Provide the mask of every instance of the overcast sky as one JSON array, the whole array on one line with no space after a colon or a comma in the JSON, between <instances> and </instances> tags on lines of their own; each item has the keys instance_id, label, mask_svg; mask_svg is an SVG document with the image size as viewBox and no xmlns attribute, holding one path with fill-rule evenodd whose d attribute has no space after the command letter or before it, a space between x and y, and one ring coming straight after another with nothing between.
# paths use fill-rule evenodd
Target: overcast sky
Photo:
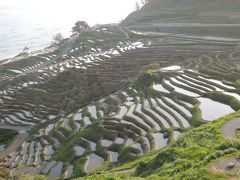
<instances>
[{"instance_id":1,"label":"overcast sky","mask_svg":"<svg viewBox=\"0 0 240 180\"><path fill-rule=\"evenodd\" d=\"M136 0L0 0L0 7L4 7L17 8L25 11L33 16L40 16L44 18L50 18L56 19L57 17L60 21L61 18L81 19L86 21L93 25L97 23L102 23L117 22L124 18L131 12L135 10L135 6Z\"/></svg>"}]
</instances>

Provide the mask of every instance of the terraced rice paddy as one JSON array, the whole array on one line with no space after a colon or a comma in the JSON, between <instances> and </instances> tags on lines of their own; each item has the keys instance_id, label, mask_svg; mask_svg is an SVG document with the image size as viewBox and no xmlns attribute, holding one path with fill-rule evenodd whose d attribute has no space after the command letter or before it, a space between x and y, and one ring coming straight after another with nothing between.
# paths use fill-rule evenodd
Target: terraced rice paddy
<instances>
[{"instance_id":1,"label":"terraced rice paddy","mask_svg":"<svg viewBox=\"0 0 240 180\"><path fill-rule=\"evenodd\" d=\"M196 121L196 119L192 119L194 114L193 107L198 106L202 112L202 118L207 121L210 121L235 111L229 106L200 96L209 91L218 91L213 87L224 88L223 84L213 82L209 83L207 81L200 84L210 89L200 93L197 98L188 95L191 100L186 100L180 96L171 96L179 93L170 84L159 84L155 82L154 86L160 85L160 89L154 88L158 95L147 98L142 96L139 91L130 87L98 101L94 104L84 107L69 115L65 118L60 119L56 124L50 124L36 133L34 140L25 142L19 150L11 155L7 158L5 164L13 168L19 164L29 166L37 166L40 173L46 174L50 177L59 177L63 175L70 177L77 162L85 164L83 171L89 173L101 165L106 161L113 163L118 162L119 158L129 157L134 158L142 155L147 152L158 150L166 146L170 140L169 138L177 139L185 129L190 128L192 121ZM56 161L54 155L59 149L64 148L64 143L66 143L70 135L75 133L79 133L79 139L74 142L73 146L68 147L65 153L71 155L69 158L59 158L63 161ZM201 83L193 80L199 78L199 74L189 74L189 70L184 70L180 72L176 71L173 76L167 76L166 79L173 77L192 77L182 84L175 84L176 87L187 88L192 88L186 85L195 82L194 87ZM97 131L103 132L93 137L89 134L81 136L81 132L84 128L88 132L87 126L91 126L95 122L100 122L100 126L97 126ZM216 107L210 114L205 108ZM159 77L166 72L158 71ZM162 88L168 90L163 93ZM118 144L122 148L115 148ZM230 84L228 88L234 89ZM166 82L165 78L160 81ZM63 169L68 166L69 170ZM111 108L114 101L114 108ZM95 127L91 129L95 132ZM195 92L198 89L193 88Z\"/></svg>"},{"instance_id":2,"label":"terraced rice paddy","mask_svg":"<svg viewBox=\"0 0 240 180\"><path fill-rule=\"evenodd\" d=\"M100 63L120 54L133 49L142 48L143 43L139 42L122 41L124 42L111 42L117 47L104 50L97 48L92 48L93 45L88 43L90 47L86 47L84 50L77 47L66 54L62 56L54 52L49 54L32 57L23 60L10 62L1 66L0 69L1 78L0 80L3 85L0 92L1 112L3 116L1 119L1 124L17 124L27 126L31 126L39 124L52 119L47 115L52 114L52 117L57 116L62 111L66 111L66 106L70 102L67 97L72 96L75 91L76 94L76 89L81 88L77 93L78 98L82 99L85 97L92 96L95 92L99 92L99 94L103 94L103 90L96 84L93 72L99 72L90 70ZM75 85L75 78L73 84L69 84L69 80L66 80L65 86L68 86L68 92L57 85L54 86L55 82L61 81L58 76L62 77L70 75L81 76ZM36 96L42 98L45 96L51 96L48 102L44 101L40 102ZM34 97L28 97L29 92L30 90ZM69 91L69 86L73 86L73 90ZM88 74L89 78L86 79L84 74ZM15 68L13 72L9 67ZM61 103L66 100L66 105ZM95 81L92 85L90 85L91 81ZM64 95L60 97L59 92ZM29 67L30 64L34 64L33 65ZM59 88L55 90L56 86ZM109 91L113 90L111 87ZM59 75L63 73L65 75ZM16 101L20 99L20 102Z\"/></svg>"},{"instance_id":3,"label":"terraced rice paddy","mask_svg":"<svg viewBox=\"0 0 240 180\"><path fill-rule=\"evenodd\" d=\"M107 48L107 44L99 40L91 40L84 46L85 42L79 41L71 51L56 59L57 54L49 54L27 59L25 64L17 61L0 66L1 80L0 103L1 125L17 125L33 129L29 136L20 148L5 158L5 165L11 168L16 173L24 172L28 174L37 173L44 174L51 178L68 178L75 174L76 168L83 173L90 173L110 163L112 167L151 152L155 152L178 138L185 131L197 125L211 121L237 110L232 104L222 101L222 97L232 98L238 102L240 95L234 83L234 77L239 74L236 50L224 51L226 45L211 46L210 42L198 42L188 40L160 37L156 40L149 38L128 40L119 42L111 42L111 48ZM161 67L152 71L155 77L147 92L136 86L135 80L140 70L151 63L159 63ZM93 47L92 42L104 43L99 47ZM218 93L219 99L213 98L211 93ZM82 51L85 47L89 51ZM134 83L127 84L130 80ZM177 49L174 53L170 52Z\"/></svg>"}]
</instances>

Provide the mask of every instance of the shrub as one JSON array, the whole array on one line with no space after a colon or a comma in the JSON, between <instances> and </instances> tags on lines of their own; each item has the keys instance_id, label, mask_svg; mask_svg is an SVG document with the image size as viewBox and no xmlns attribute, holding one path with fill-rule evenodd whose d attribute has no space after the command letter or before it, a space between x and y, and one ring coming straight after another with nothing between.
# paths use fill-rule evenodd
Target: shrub
<instances>
[{"instance_id":1,"label":"shrub","mask_svg":"<svg viewBox=\"0 0 240 180\"><path fill-rule=\"evenodd\" d=\"M229 154L231 154L237 151L235 148L230 148L224 151L223 152L224 155Z\"/></svg>"},{"instance_id":2,"label":"shrub","mask_svg":"<svg viewBox=\"0 0 240 180\"><path fill-rule=\"evenodd\" d=\"M206 157L205 157L203 161L205 162L203 163L207 163L211 161L212 160L216 159L222 155L223 155L223 152L221 151L216 151L215 153L211 154Z\"/></svg>"},{"instance_id":3,"label":"shrub","mask_svg":"<svg viewBox=\"0 0 240 180\"><path fill-rule=\"evenodd\" d=\"M226 150L230 148L240 149L240 142L235 142L227 141L229 142L224 142L217 147L217 149L222 150Z\"/></svg>"},{"instance_id":4,"label":"shrub","mask_svg":"<svg viewBox=\"0 0 240 180\"><path fill-rule=\"evenodd\" d=\"M151 70L146 70L148 71L140 72L138 75L137 81L136 83L137 87L138 87L143 90L147 89L148 87L152 85L155 80L154 80L156 76Z\"/></svg>"}]
</instances>

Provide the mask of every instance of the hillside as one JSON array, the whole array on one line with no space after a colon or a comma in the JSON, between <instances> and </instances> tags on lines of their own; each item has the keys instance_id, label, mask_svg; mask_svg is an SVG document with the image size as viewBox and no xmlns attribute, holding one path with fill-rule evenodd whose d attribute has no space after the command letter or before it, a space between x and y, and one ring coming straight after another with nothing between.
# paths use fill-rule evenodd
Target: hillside
<instances>
[{"instance_id":1,"label":"hillside","mask_svg":"<svg viewBox=\"0 0 240 180\"><path fill-rule=\"evenodd\" d=\"M169 9L169 10L173 9L177 10L175 9L196 10L203 10L208 11L206 10L211 10L215 9L215 10L219 9L226 10L232 10L233 7L236 11L239 6L240 6L240 2L237 0L151 0L149 4L148 4L141 9L144 11L158 11L164 9Z\"/></svg>"},{"instance_id":2,"label":"hillside","mask_svg":"<svg viewBox=\"0 0 240 180\"><path fill-rule=\"evenodd\" d=\"M222 0L186 0L188 1L180 0L153 0L147 4L139 11L134 12L127 17L123 23L123 24L132 30L138 31L151 32L170 33L173 35L183 35L203 37L226 38L235 38L239 39L240 35L239 22L240 14L238 10L240 7L240 2L235 0L226 1Z\"/></svg>"},{"instance_id":3,"label":"hillside","mask_svg":"<svg viewBox=\"0 0 240 180\"><path fill-rule=\"evenodd\" d=\"M224 26L222 21L224 17L219 14L220 7L215 11L211 13L209 1L192 1L185 6L186 1L178 1L178 6L173 6L176 0L158 1L151 2L129 16L122 25L101 25L62 41L53 52L31 56L21 59L9 59L0 64L0 129L18 130L18 135L10 130L9 141L0 140L0 173L0 177L14 179L38 178L47 179L141 179L145 178L154 179L218 179L239 178L240 166L237 156L240 148L238 127L240 112L240 54L237 26ZM239 19L238 12L230 8L223 13L235 15L229 17L235 24ZM192 16L194 7L204 7L203 16ZM222 0L221 8L227 8L227 2ZM195 20L201 21L200 25L195 26ZM233 6L238 5L238 1L232 1ZM179 20L186 23L176 25ZM183 12L181 8L191 9ZM212 13L211 19L205 19Z\"/></svg>"}]
</instances>

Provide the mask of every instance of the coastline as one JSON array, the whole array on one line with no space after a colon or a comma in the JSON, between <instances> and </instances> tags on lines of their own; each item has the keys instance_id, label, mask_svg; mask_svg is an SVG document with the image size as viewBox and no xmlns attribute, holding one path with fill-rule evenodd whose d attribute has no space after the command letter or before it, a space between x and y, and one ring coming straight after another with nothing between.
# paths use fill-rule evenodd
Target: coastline
<instances>
[{"instance_id":1,"label":"coastline","mask_svg":"<svg viewBox=\"0 0 240 180\"><path fill-rule=\"evenodd\" d=\"M53 52L54 51L57 49L58 45L51 45L49 46L39 50L28 52L22 52L18 54L15 56L4 59L0 59L0 65L2 65L12 62L24 59L25 58L26 58L39 55Z\"/></svg>"}]
</instances>

